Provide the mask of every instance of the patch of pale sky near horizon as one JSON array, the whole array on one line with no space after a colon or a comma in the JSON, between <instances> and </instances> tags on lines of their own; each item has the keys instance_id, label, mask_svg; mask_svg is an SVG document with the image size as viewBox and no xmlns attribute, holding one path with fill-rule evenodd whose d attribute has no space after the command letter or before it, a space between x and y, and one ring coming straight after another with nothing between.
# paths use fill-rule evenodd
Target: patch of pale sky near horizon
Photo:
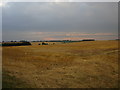
<instances>
[{"instance_id":1,"label":"patch of pale sky near horizon","mask_svg":"<svg viewBox=\"0 0 120 90\"><path fill-rule=\"evenodd\" d=\"M87 38L93 38L99 40L108 40L112 39L112 40L117 38L119 36L115 33L89 33L75 32L21 32L23 33L19 32L15 32L13 33L7 32L9 33L4 33L2 34L8 36L8 37L12 36L14 36L8 39L6 36L5 38L4 36L4 40L9 40L7 41L12 40L48 40L46 39L50 40L51 39L56 40L60 40L60 39L62 40L66 38L66 39L68 38L72 38L70 39L74 40L78 39L76 40L80 39L79 40ZM17 38L14 38L15 37Z\"/></svg>"}]
</instances>

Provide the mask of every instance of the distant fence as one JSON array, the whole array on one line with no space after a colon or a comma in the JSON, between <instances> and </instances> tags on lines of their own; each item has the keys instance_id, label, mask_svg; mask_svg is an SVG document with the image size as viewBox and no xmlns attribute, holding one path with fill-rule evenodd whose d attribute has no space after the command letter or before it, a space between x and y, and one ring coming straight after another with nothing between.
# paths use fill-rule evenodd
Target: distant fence
<instances>
[{"instance_id":1,"label":"distant fence","mask_svg":"<svg viewBox=\"0 0 120 90\"><path fill-rule=\"evenodd\" d=\"M3 44L2 42L0 46L22 46L27 45L31 45L31 43L29 42L3 42Z\"/></svg>"}]
</instances>

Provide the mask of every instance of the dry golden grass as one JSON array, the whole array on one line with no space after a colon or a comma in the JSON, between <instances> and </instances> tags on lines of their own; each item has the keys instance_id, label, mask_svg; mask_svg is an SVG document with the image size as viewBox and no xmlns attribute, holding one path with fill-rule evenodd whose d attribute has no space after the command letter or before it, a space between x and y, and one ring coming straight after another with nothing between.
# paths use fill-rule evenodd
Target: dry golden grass
<instances>
[{"instance_id":1,"label":"dry golden grass","mask_svg":"<svg viewBox=\"0 0 120 90\"><path fill-rule=\"evenodd\" d=\"M17 87L22 88L20 87L43 88L117 88L118 86L118 41L92 41L88 42L79 42L62 44L48 45L38 45L38 43L31 43L34 45L30 46L23 46L3 47L3 77L3 87ZM14 83L16 82L17 84Z\"/></svg>"}]
</instances>

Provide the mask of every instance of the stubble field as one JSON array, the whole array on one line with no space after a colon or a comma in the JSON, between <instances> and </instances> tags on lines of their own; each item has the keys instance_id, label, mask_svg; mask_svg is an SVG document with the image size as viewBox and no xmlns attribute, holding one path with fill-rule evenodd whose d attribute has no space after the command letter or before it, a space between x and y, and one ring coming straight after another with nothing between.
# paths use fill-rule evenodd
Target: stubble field
<instances>
[{"instance_id":1,"label":"stubble field","mask_svg":"<svg viewBox=\"0 0 120 90\"><path fill-rule=\"evenodd\" d=\"M92 41L68 43L63 44L57 43L59 44L55 43L54 45L38 45L38 43L32 43L32 46L17 46L3 47L2 49L2 53L3 83L3 88L33 88L117 88L118 86L118 51L119 53L118 46L118 41L110 40L112 41Z\"/></svg>"}]
</instances>

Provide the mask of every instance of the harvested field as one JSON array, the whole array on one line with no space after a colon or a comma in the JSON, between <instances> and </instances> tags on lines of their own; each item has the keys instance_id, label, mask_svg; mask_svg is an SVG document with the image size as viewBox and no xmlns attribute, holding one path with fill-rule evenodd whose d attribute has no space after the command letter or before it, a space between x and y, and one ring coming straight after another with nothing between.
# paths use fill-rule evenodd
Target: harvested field
<instances>
[{"instance_id":1,"label":"harvested field","mask_svg":"<svg viewBox=\"0 0 120 90\"><path fill-rule=\"evenodd\" d=\"M61 43L53 45L39 45L37 44L39 43L33 42L31 46L21 46L3 47L2 53L3 73L3 88L33 88L117 88L118 86L118 51L119 53L118 46L118 41L110 40L112 41L92 41L68 43L64 44Z\"/></svg>"}]
</instances>

